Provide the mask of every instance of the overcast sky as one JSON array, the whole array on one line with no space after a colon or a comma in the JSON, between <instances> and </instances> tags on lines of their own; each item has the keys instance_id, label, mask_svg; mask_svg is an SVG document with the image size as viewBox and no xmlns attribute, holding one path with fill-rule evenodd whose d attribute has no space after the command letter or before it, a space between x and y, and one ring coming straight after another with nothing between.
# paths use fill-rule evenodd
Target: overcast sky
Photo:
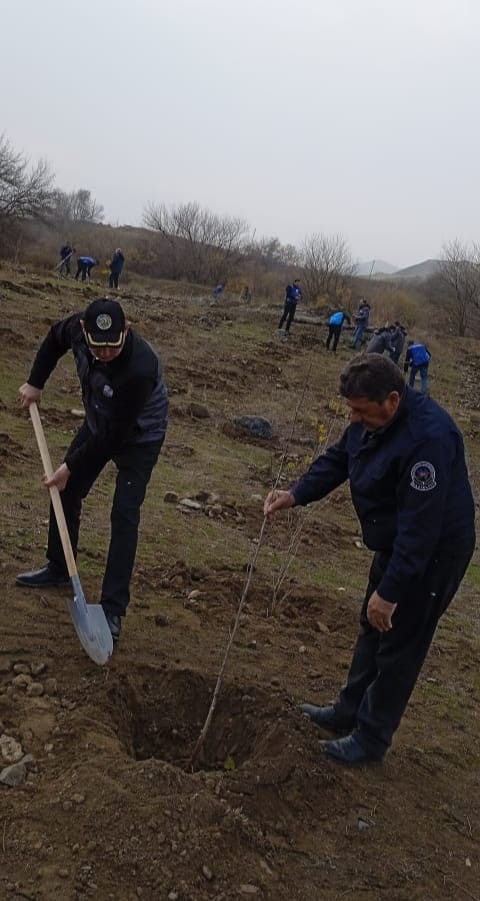
<instances>
[{"instance_id":1,"label":"overcast sky","mask_svg":"<svg viewBox=\"0 0 480 901\"><path fill-rule=\"evenodd\" d=\"M116 0L1 0L2 28L0 126L15 147L34 160L47 156L63 189L88 188L105 208L107 221L139 225L145 203L195 200L217 212L243 216L260 235L277 235L283 243L298 243L311 232L341 232L349 242L355 259L381 259L403 266L439 254L442 243L452 238L480 239L477 190L479 157L478 86L480 81L480 2L471 0Z\"/></svg>"}]
</instances>

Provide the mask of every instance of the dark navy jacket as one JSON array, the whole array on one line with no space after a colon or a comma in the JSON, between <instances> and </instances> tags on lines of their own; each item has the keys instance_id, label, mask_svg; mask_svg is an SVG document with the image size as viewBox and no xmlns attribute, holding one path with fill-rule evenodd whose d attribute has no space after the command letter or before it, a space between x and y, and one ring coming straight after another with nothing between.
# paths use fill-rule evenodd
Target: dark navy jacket
<instances>
[{"instance_id":1,"label":"dark navy jacket","mask_svg":"<svg viewBox=\"0 0 480 901\"><path fill-rule=\"evenodd\" d=\"M163 441L167 426L168 398L162 375L162 369L158 356L148 343L133 331L129 331L121 354L109 364L103 364L95 359L85 339L80 321L81 315L75 314L53 325L38 351L27 383L42 389L58 361L68 350L72 350L81 386L83 402L90 434L87 441L65 458L71 473L87 462L102 459L108 460L128 446Z\"/></svg>"},{"instance_id":2,"label":"dark navy jacket","mask_svg":"<svg viewBox=\"0 0 480 901\"><path fill-rule=\"evenodd\" d=\"M386 552L390 557L387 569L377 589L380 596L391 603L408 602L412 588L422 576L433 557L444 549L454 550L456 545L474 542L474 505L465 460L462 436L452 419L435 401L407 387L395 418L383 429L368 434L361 424L350 424L339 442L317 458L301 479L290 489L297 504L304 505L321 498L348 479L353 503L361 524L364 542L370 550Z\"/></svg>"},{"instance_id":3,"label":"dark navy jacket","mask_svg":"<svg viewBox=\"0 0 480 901\"><path fill-rule=\"evenodd\" d=\"M120 252L116 252L113 256L110 265L110 272L115 273L121 274L124 263L124 255Z\"/></svg>"}]
</instances>

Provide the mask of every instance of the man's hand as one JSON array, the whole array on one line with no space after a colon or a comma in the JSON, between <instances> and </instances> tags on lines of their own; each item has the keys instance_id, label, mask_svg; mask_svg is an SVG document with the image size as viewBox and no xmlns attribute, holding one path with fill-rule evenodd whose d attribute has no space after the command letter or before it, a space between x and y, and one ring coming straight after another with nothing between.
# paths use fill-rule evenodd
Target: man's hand
<instances>
[{"instance_id":1,"label":"man's hand","mask_svg":"<svg viewBox=\"0 0 480 901\"><path fill-rule=\"evenodd\" d=\"M70 471L64 462L53 474L49 480L46 475L44 478L44 483L47 488L57 487L60 492L64 490L70 476Z\"/></svg>"},{"instance_id":2,"label":"man's hand","mask_svg":"<svg viewBox=\"0 0 480 901\"><path fill-rule=\"evenodd\" d=\"M385 601L375 590L369 600L367 610L367 617L370 625L380 632L387 632L393 628L392 617L398 604Z\"/></svg>"},{"instance_id":3,"label":"man's hand","mask_svg":"<svg viewBox=\"0 0 480 901\"><path fill-rule=\"evenodd\" d=\"M20 399L20 403L23 408L28 408L32 402L38 403L40 400L42 392L41 390L33 386L28 383L25 383L20 387L18 392Z\"/></svg>"},{"instance_id":4,"label":"man's hand","mask_svg":"<svg viewBox=\"0 0 480 901\"><path fill-rule=\"evenodd\" d=\"M270 516L281 510L288 509L295 506L295 500L292 494L286 490L272 490L267 496L264 503L264 516Z\"/></svg>"}]
</instances>

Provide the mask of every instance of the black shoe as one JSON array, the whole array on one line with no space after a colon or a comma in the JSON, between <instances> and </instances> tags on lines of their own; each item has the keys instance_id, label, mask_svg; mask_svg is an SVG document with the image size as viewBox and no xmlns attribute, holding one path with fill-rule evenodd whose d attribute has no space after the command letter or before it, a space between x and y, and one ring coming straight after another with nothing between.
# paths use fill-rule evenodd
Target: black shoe
<instances>
[{"instance_id":1,"label":"black shoe","mask_svg":"<svg viewBox=\"0 0 480 901\"><path fill-rule=\"evenodd\" d=\"M355 735L351 734L342 738L336 740L320 742L323 753L337 761L345 765L356 765L374 762L380 762L383 755L379 756L373 754L367 750Z\"/></svg>"},{"instance_id":2,"label":"black shoe","mask_svg":"<svg viewBox=\"0 0 480 901\"><path fill-rule=\"evenodd\" d=\"M68 574L61 571L49 564L40 569L18 575L16 578L16 584L26 587L35 588L44 588L68 584L70 580Z\"/></svg>"},{"instance_id":3,"label":"black shoe","mask_svg":"<svg viewBox=\"0 0 480 901\"><path fill-rule=\"evenodd\" d=\"M322 707L309 704L305 704L301 706L302 712L310 718L316 725L334 732L342 733L343 732L348 732L354 727L355 722L341 717L338 713L333 705Z\"/></svg>"},{"instance_id":4,"label":"black shoe","mask_svg":"<svg viewBox=\"0 0 480 901\"><path fill-rule=\"evenodd\" d=\"M114 641L118 641L120 637L121 629L121 617L108 611L104 609L105 616L113 639Z\"/></svg>"}]
</instances>

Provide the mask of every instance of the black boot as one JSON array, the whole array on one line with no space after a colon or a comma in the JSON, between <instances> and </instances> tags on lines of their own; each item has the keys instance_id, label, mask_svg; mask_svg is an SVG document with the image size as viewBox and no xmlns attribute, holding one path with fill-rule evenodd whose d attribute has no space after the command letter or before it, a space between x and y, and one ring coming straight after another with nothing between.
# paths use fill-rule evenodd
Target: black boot
<instances>
[{"instance_id":1,"label":"black boot","mask_svg":"<svg viewBox=\"0 0 480 901\"><path fill-rule=\"evenodd\" d=\"M121 617L108 611L103 608L108 625L114 642L119 640L121 631Z\"/></svg>"},{"instance_id":2,"label":"black boot","mask_svg":"<svg viewBox=\"0 0 480 901\"><path fill-rule=\"evenodd\" d=\"M325 754L338 762L348 766L377 762L382 760L383 755L375 755L371 753L353 733L342 738L336 740L320 742L321 749Z\"/></svg>"},{"instance_id":3,"label":"black boot","mask_svg":"<svg viewBox=\"0 0 480 901\"><path fill-rule=\"evenodd\" d=\"M355 722L344 717L339 714L333 705L322 707L309 704L305 704L301 706L301 710L312 722L321 727L337 733L350 732L354 726Z\"/></svg>"},{"instance_id":4,"label":"black boot","mask_svg":"<svg viewBox=\"0 0 480 901\"><path fill-rule=\"evenodd\" d=\"M21 574L16 577L16 583L24 587L37 588L44 588L68 584L70 580L67 572L61 571L49 562L46 566L40 569Z\"/></svg>"}]
</instances>

